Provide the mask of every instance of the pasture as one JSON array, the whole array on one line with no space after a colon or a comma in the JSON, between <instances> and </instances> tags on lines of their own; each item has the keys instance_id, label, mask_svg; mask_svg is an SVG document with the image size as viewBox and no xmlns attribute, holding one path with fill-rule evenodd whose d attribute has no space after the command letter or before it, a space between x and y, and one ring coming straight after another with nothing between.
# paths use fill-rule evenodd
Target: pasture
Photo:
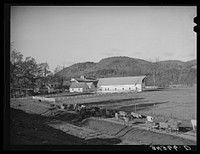
<instances>
[{"instance_id":1,"label":"pasture","mask_svg":"<svg viewBox=\"0 0 200 154\"><path fill-rule=\"evenodd\" d=\"M138 93L121 93L109 94L105 94L99 95L101 94L82 95L73 97L57 101L58 104L69 103L79 103L92 106L96 106L103 107L109 109L114 109L129 112L135 111L141 114L155 116L160 118L164 118L164 119L169 117L176 118L181 120L188 121L192 119L196 119L197 114L197 110L196 87L188 87L186 88L167 89L156 91L149 91Z\"/></svg>"}]
</instances>

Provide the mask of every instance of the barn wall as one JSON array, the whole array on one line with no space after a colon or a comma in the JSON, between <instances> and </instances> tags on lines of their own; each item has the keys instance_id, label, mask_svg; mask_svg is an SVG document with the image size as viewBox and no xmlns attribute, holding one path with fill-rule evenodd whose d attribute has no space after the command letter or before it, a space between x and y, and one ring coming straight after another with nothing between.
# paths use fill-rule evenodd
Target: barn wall
<instances>
[{"instance_id":1,"label":"barn wall","mask_svg":"<svg viewBox=\"0 0 200 154\"><path fill-rule=\"evenodd\" d=\"M137 85L133 84L135 85L116 85L102 86L98 87L98 91L103 92L119 92L128 91L132 91L137 90L138 92L142 91L142 85L140 84L135 84Z\"/></svg>"},{"instance_id":2,"label":"barn wall","mask_svg":"<svg viewBox=\"0 0 200 154\"><path fill-rule=\"evenodd\" d=\"M82 88L70 88L69 91L72 92L83 92L85 90Z\"/></svg>"}]
</instances>

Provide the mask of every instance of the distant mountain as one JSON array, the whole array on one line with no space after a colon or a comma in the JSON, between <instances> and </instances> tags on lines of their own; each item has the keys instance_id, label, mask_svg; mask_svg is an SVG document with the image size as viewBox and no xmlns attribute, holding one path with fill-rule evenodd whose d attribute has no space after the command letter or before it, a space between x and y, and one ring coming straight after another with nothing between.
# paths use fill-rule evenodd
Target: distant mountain
<instances>
[{"instance_id":1,"label":"distant mountain","mask_svg":"<svg viewBox=\"0 0 200 154\"><path fill-rule=\"evenodd\" d=\"M160 61L159 63L163 66L169 69L174 68L190 68L195 65L196 65L197 61L196 60L192 60L184 62L179 60L168 60L164 61Z\"/></svg>"},{"instance_id":2,"label":"distant mountain","mask_svg":"<svg viewBox=\"0 0 200 154\"><path fill-rule=\"evenodd\" d=\"M148 74L150 68L151 62L145 61L146 60L132 58L126 57L111 57L103 59L97 63L92 62L78 63L71 66L65 68L59 72L58 73L63 76L71 78L72 77L77 77L81 75L84 75L98 78L101 77L121 76L125 76L129 75L130 76L138 74L139 75Z\"/></svg>"},{"instance_id":3,"label":"distant mountain","mask_svg":"<svg viewBox=\"0 0 200 154\"><path fill-rule=\"evenodd\" d=\"M190 67L195 67L197 63L197 61L195 60L191 60L189 61L188 61L184 63L185 65L185 67L192 68Z\"/></svg>"},{"instance_id":4,"label":"distant mountain","mask_svg":"<svg viewBox=\"0 0 200 154\"><path fill-rule=\"evenodd\" d=\"M68 80L74 77L79 77L82 75L95 78L107 77L124 76L130 76L145 75L149 77L149 82L152 82L152 77L156 70L157 79L157 83L158 81L167 80L164 82L170 83L174 80L175 83L175 77L177 82L179 81L178 77L182 77L180 81L185 80L185 78L189 78L187 76L192 69L193 73L195 70L196 60L193 60L185 62L178 60L174 60L160 61L156 63L151 62L140 59L133 58L122 56L118 56L120 57L111 57L105 58L101 60L97 63L91 62L78 63L65 68L56 74L58 74L63 77L67 80ZM193 74L192 81L194 78L196 79L194 72ZM180 74L183 69L185 74Z\"/></svg>"},{"instance_id":5,"label":"distant mountain","mask_svg":"<svg viewBox=\"0 0 200 154\"><path fill-rule=\"evenodd\" d=\"M164 61L160 61L159 64L163 65L161 66L167 69L177 68L181 68L184 67L185 64L186 63L179 60L168 60Z\"/></svg>"}]
</instances>

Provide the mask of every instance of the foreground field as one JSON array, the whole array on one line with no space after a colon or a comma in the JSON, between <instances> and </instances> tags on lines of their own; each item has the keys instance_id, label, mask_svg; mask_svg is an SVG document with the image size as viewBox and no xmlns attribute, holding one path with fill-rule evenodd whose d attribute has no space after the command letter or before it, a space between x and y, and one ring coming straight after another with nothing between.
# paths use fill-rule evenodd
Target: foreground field
<instances>
[{"instance_id":1,"label":"foreground field","mask_svg":"<svg viewBox=\"0 0 200 154\"><path fill-rule=\"evenodd\" d=\"M13 144L63 144L67 145L76 144L127 144L135 145L146 144L148 145L153 144L171 144L169 143L184 145L196 145L196 141L178 138L161 133L156 134L145 130L138 130L132 127L125 129L123 125L113 124L106 122L95 120L94 119L84 123L84 119L80 119L78 114L65 113L57 117L45 117L37 115L26 115L23 113L14 110L11 117L12 125L11 130L11 139ZM80 103L87 105L92 105L112 109L123 110L128 112L135 111L145 115L153 115L157 121L165 120L170 117L182 120L181 131L181 135L191 131L190 119L192 118L196 119L196 90L193 86L189 88L175 89L171 89L159 91L153 91L138 93L117 94L101 95L95 95L76 97L65 99L65 100L56 102L57 104ZM49 110L50 104L47 102L41 102L31 99L11 100L11 107L23 110L29 113L42 114ZM122 130L121 135L113 135L115 128L117 133ZM55 136L52 136L57 129L63 131L58 131ZM56 124L51 121L56 119L59 120ZM16 116L15 114L20 114L20 116ZM65 135L61 134L66 131ZM139 137L143 140L138 140ZM63 137L67 134L66 138ZM101 130L97 130L98 127ZM196 135L193 132L192 135ZM62 142L63 139L66 142Z\"/></svg>"},{"instance_id":2,"label":"foreground field","mask_svg":"<svg viewBox=\"0 0 200 154\"><path fill-rule=\"evenodd\" d=\"M97 138L89 139L83 139L79 137L77 137L71 134L67 133L64 132L49 126L45 124L50 122L55 118L51 118L33 114L28 114L20 110L12 109L11 107L10 118L10 145L99 145L105 145L116 144L121 142L121 140L116 138L107 138L101 139Z\"/></svg>"},{"instance_id":3,"label":"foreground field","mask_svg":"<svg viewBox=\"0 0 200 154\"><path fill-rule=\"evenodd\" d=\"M66 113L61 116L57 117L46 117L38 115L32 114L28 114L20 110L11 109L10 138L11 145L155 145L196 145L196 141L186 139L178 137L171 135L161 133L157 133L144 129L140 129L136 127L125 126L121 124L102 120L94 118L90 118L79 121L78 115L74 114L70 114Z\"/></svg>"}]
</instances>

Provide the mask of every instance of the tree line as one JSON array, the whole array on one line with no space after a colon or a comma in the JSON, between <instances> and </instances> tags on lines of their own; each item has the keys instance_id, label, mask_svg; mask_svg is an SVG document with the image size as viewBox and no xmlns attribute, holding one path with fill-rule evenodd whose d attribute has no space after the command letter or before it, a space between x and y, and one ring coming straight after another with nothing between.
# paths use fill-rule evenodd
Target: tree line
<instances>
[{"instance_id":1,"label":"tree line","mask_svg":"<svg viewBox=\"0 0 200 154\"><path fill-rule=\"evenodd\" d=\"M122 57L105 59L102 64L98 63L88 62L75 64L63 69L63 66L57 66L53 72L49 71L49 66L47 62L37 63L35 59L31 57L26 57L24 58L22 54L14 49L12 49L10 56L10 87L17 88L32 88L39 87L47 83L58 82L61 88L62 87L64 80L68 80L72 77L80 77L80 75L84 75L88 77L98 78L105 77L110 77L131 76L146 75L145 84L148 85L162 87L167 87L174 84L187 84L191 85L196 83L197 75L196 77L197 69L190 66L181 65L177 65L175 61L170 61L168 66L158 59L151 61L147 61L136 59L130 58L126 58Z\"/></svg>"},{"instance_id":2,"label":"tree line","mask_svg":"<svg viewBox=\"0 0 200 154\"><path fill-rule=\"evenodd\" d=\"M35 59L32 57L26 57L24 58L22 54L14 49L12 49L10 55L10 87L13 88L20 88L33 89L40 86L50 82L57 82L61 84L62 86L63 78L57 74L55 74L63 68L61 66L57 66L53 73L49 70L49 66L47 62L37 63Z\"/></svg>"}]
</instances>

